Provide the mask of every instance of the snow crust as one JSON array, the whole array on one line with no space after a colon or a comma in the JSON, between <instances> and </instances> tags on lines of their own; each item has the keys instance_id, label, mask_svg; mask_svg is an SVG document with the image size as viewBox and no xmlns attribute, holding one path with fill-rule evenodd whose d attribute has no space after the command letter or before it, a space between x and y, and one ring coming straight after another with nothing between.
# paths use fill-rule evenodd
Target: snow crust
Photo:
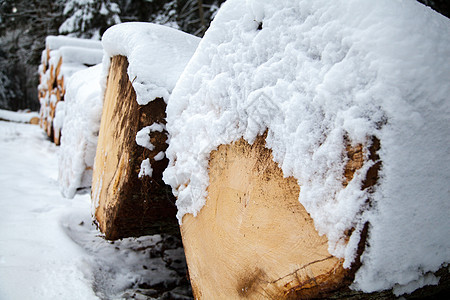
<instances>
[{"instance_id":1,"label":"snow crust","mask_svg":"<svg viewBox=\"0 0 450 300\"><path fill-rule=\"evenodd\" d=\"M164 181L171 185L177 200L179 222L186 213L197 214L205 203L207 194L209 153L221 144L228 144L242 137L250 143L267 130L266 146L273 150L274 159L282 169L285 176L295 176L301 188L299 200L310 214L319 233L328 236L330 254L345 258L345 268L353 262L363 225L370 223L366 249L352 288L368 292L396 288L396 293L409 292L426 284L435 284L436 280L426 275L437 270L450 260L450 188L450 149L448 144L450 107L450 21L415 1L365 0L245 1L229 0L222 6L174 89L167 107L167 129L170 135L170 144L166 152L170 162L164 174ZM346 157L346 143L370 145L372 136L381 140L380 158L382 163L377 184L372 191L360 189L371 165L365 148L365 163L345 189L342 183ZM352 229L353 233L347 244L344 232Z\"/></svg>"},{"instance_id":2,"label":"snow crust","mask_svg":"<svg viewBox=\"0 0 450 300\"><path fill-rule=\"evenodd\" d=\"M157 98L163 98L166 102L179 77L195 50L199 42L199 38L172 28L156 24L136 22L117 24L109 28L104 34L102 38L102 43L106 53L103 61L104 69L102 86L106 88L106 80L109 70L110 58L117 55L126 56L129 62L128 71L128 76L136 93L137 101L140 105L144 105Z\"/></svg>"},{"instance_id":3,"label":"snow crust","mask_svg":"<svg viewBox=\"0 0 450 300\"><path fill-rule=\"evenodd\" d=\"M102 64L75 73L71 78L68 84L64 102L58 102L58 109L60 104L64 103L64 109L62 113L58 110L56 116L63 119L62 130L61 144L58 158L59 172L58 178L62 194L69 199L75 196L77 189L90 187L92 179L92 170L94 163L95 156L103 104L101 93L100 78L102 70Z\"/></svg>"}]
</instances>

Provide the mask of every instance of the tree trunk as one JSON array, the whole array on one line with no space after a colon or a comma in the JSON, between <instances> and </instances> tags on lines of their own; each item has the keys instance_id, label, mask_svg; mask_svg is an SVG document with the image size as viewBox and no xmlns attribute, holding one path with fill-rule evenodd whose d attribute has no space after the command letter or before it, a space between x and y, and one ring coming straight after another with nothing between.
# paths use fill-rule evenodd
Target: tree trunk
<instances>
[{"instance_id":1,"label":"tree trunk","mask_svg":"<svg viewBox=\"0 0 450 300\"><path fill-rule=\"evenodd\" d=\"M271 151L264 147L265 137L259 137L251 146L244 139L230 145L221 145L218 150L212 152L209 164L210 168L210 179L207 202L197 216L185 215L181 229L189 270L190 277L195 297L199 299L236 299L240 298L257 299L294 299L308 297L315 297L346 286L352 278L352 271L343 268L343 260L330 255L326 237L318 235L311 218L298 199L300 189L296 179L292 177L284 178L281 170L273 160Z\"/></svg>"},{"instance_id":2,"label":"tree trunk","mask_svg":"<svg viewBox=\"0 0 450 300\"><path fill-rule=\"evenodd\" d=\"M156 99L144 106L139 106L136 100L136 94L127 75L128 62L126 57L116 55L112 59L109 72L93 173L92 198L97 204L95 215L100 229L108 239L112 240L127 237L144 235L164 232L173 233L178 232L178 225L175 217L176 211L173 197L169 189L162 180L162 173L166 167L168 162L166 158L157 161L153 158L161 151L166 151L166 131L151 133L151 143L156 147L152 151L136 144L135 137L139 130L154 123L165 123L165 109L166 105L163 99ZM153 171L152 177L147 176L139 177L141 162L149 157Z\"/></svg>"},{"instance_id":3,"label":"tree trunk","mask_svg":"<svg viewBox=\"0 0 450 300\"><path fill-rule=\"evenodd\" d=\"M209 163L209 183L206 203L196 217L190 214L184 215L181 230L190 277L195 299L312 299L316 298L339 299L397 299L390 290L368 294L350 290L349 285L353 282L355 273L360 266L360 257L364 250L370 224L365 225L358 248L356 260L349 269L343 269L343 260L329 254L327 237L319 235L314 226L312 219L298 200L300 189L296 179L292 177L285 178L281 170L273 160L271 150L265 148L265 136L259 136L252 145L242 139L230 145L220 145L216 151L212 151ZM380 142L376 137L372 137L370 146L366 147L362 145L347 146L348 161L345 168L343 186L352 180L355 172L363 166L365 157L374 162L362 184L363 189L374 187L378 179ZM426 286L409 295L402 295L407 299L434 299L449 293L450 283L448 268L444 267L435 274L441 278L439 286Z\"/></svg>"}]
</instances>

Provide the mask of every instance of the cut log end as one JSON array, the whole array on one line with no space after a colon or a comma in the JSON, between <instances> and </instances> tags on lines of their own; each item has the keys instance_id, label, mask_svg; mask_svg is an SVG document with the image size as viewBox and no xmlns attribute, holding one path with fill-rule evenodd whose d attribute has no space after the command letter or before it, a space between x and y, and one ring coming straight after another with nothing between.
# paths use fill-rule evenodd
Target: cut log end
<instances>
[{"instance_id":1,"label":"cut log end","mask_svg":"<svg viewBox=\"0 0 450 300\"><path fill-rule=\"evenodd\" d=\"M155 161L154 156L161 151L165 151L167 145L165 132L152 132L151 143L156 147L152 151L136 144L135 137L139 130L154 123L165 123L165 102L161 99L157 99L144 106L139 106L136 101L136 95L127 74L128 63L126 57L117 56L112 58L106 90L93 175L93 181L92 185L93 199L98 199L99 205L95 214L100 229L105 235L106 239L116 239L164 232L169 233L175 233L179 231L176 216L176 208L174 204L174 199L169 189L162 180L162 173L167 165L167 159ZM147 176L139 177L141 162L149 157L153 171L151 177Z\"/></svg>"},{"instance_id":2,"label":"cut log end","mask_svg":"<svg viewBox=\"0 0 450 300\"><path fill-rule=\"evenodd\" d=\"M259 137L252 146L243 140L229 145L223 145L211 153L210 162L210 181L207 200L205 205L196 217L185 214L181 228L191 281L196 298L207 299L229 298L270 299L293 299L319 296L349 284L350 271L343 268L343 260L329 255L327 238L319 235L315 229L312 219L298 200L300 189L296 180L292 177L284 178L281 170L273 160L271 151L264 147L265 137Z\"/></svg>"}]
</instances>

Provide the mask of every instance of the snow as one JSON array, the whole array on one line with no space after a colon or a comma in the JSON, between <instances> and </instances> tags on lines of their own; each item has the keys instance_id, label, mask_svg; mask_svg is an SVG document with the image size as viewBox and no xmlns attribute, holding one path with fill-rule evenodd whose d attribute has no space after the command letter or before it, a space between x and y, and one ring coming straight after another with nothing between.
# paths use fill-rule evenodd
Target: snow
<instances>
[{"instance_id":1,"label":"snow","mask_svg":"<svg viewBox=\"0 0 450 300\"><path fill-rule=\"evenodd\" d=\"M141 162L140 171L138 175L139 179L140 178L144 176L147 176L152 177L153 171L149 158L147 158Z\"/></svg>"},{"instance_id":2,"label":"snow","mask_svg":"<svg viewBox=\"0 0 450 300\"><path fill-rule=\"evenodd\" d=\"M55 118L54 116L53 123L54 133L60 135L64 123L65 113L65 103L64 101L60 101L56 103L55 114Z\"/></svg>"},{"instance_id":3,"label":"snow","mask_svg":"<svg viewBox=\"0 0 450 300\"><path fill-rule=\"evenodd\" d=\"M154 159L155 161L159 161L163 159L164 159L165 155L166 154L162 151L161 151L156 155L155 155Z\"/></svg>"},{"instance_id":4,"label":"snow","mask_svg":"<svg viewBox=\"0 0 450 300\"><path fill-rule=\"evenodd\" d=\"M278 1L251 0L247 1L229 0L222 6L174 89L167 106L167 129L171 139L166 154L170 162L164 174L164 181L171 185L177 198L178 216L180 223L185 213L197 214L205 203L207 194L209 153L221 144L228 144L242 137L250 143L267 130L266 146L273 150L274 159L282 169L284 176L295 176L301 188L299 200L310 214L319 233L328 236L330 254L345 258L345 267L349 267L355 258L361 231L367 221L370 225L366 248L352 288L366 292L395 288L397 294L409 292L426 284L435 284L437 280L429 275L450 261L450 205L449 199L450 166L449 137L450 93L450 21L415 1L398 0ZM346 188L342 185L347 139L352 145L365 144L365 163ZM381 142L380 158L382 163L378 182L373 191L360 190L368 170L375 163L367 161L371 137L377 137ZM344 232L355 229L347 244Z\"/></svg>"},{"instance_id":5,"label":"snow","mask_svg":"<svg viewBox=\"0 0 450 300\"><path fill-rule=\"evenodd\" d=\"M199 43L199 38L169 27L150 23L132 22L115 25L108 29L101 38L105 53L103 60L102 88L104 93L110 66L110 61L113 56L121 55L127 57L128 65L127 73L136 94L136 100L139 105L145 105L158 98L163 98L166 103L181 73L184 69ZM150 141L150 135L152 131L162 132L165 128L164 124L155 123L139 130L136 136L136 144L152 151L155 147ZM141 162L139 177L146 175L152 176L151 162L147 159ZM157 159L163 159L160 153Z\"/></svg>"},{"instance_id":6,"label":"snow","mask_svg":"<svg viewBox=\"0 0 450 300\"><path fill-rule=\"evenodd\" d=\"M47 36L46 39L46 47L51 50L55 50L60 48L64 46L69 46L85 48L96 49L102 50L102 45L100 41L70 37L59 35L61 36Z\"/></svg>"},{"instance_id":7,"label":"snow","mask_svg":"<svg viewBox=\"0 0 450 300\"><path fill-rule=\"evenodd\" d=\"M128 76L136 93L137 101L140 105L144 105L157 98L163 98L167 102L169 96L179 77L195 50L198 44L200 39L188 34L169 27L149 23L131 22L116 25L108 29L104 34L102 38L102 43L106 53L103 62L104 66L103 81L103 87L106 88L106 79L108 74L111 57L118 55L126 56L129 64L128 69Z\"/></svg>"},{"instance_id":8,"label":"snow","mask_svg":"<svg viewBox=\"0 0 450 300\"><path fill-rule=\"evenodd\" d=\"M144 147L152 151L156 148L150 141L151 137L151 132L163 132L165 129L165 125L161 123L154 123L151 125L145 127L138 131L135 138L136 142L139 146ZM147 176L152 177L153 170L149 158L147 158L141 162L140 173L139 171L138 177ZM157 161L163 159L165 155L161 150L154 158L156 162Z\"/></svg>"},{"instance_id":9,"label":"snow","mask_svg":"<svg viewBox=\"0 0 450 300\"><path fill-rule=\"evenodd\" d=\"M56 50L50 51L49 67L53 65L55 71L61 59L61 65L60 70L58 74L58 79L61 79L63 77L67 80L75 73L80 70L86 69L88 66L92 66L101 63L103 58L103 50L99 49L94 49L78 47L70 46L63 46Z\"/></svg>"},{"instance_id":10,"label":"snow","mask_svg":"<svg viewBox=\"0 0 450 300\"><path fill-rule=\"evenodd\" d=\"M151 133L150 126L146 126L137 132L136 137L136 144L140 146L149 149L150 151L154 150L155 146L150 142L150 135Z\"/></svg>"},{"instance_id":11,"label":"snow","mask_svg":"<svg viewBox=\"0 0 450 300\"><path fill-rule=\"evenodd\" d=\"M57 156L60 149L50 142L45 134L38 126L32 125L0 121L0 263L0 299L134 299L179 299L189 299L189 288L184 278L186 273L184 255L180 241L173 237L157 235L125 239L112 243L103 239L91 221L89 193L77 195L71 200L62 198L58 190L57 175Z\"/></svg>"},{"instance_id":12,"label":"snow","mask_svg":"<svg viewBox=\"0 0 450 300\"><path fill-rule=\"evenodd\" d=\"M102 44L98 41L87 40L62 36L48 36L46 39L46 49L42 52L42 56L41 60L42 64L39 68L40 82L38 89L41 92L46 92L40 98L41 109L40 113L42 119L47 121L47 125L49 129L54 128L54 132L57 136L63 126L64 110L64 104L60 104L55 94L58 92L63 93L66 89L67 83L72 75L93 65L101 63L103 56ZM60 108L55 111L54 119L51 113L51 107ZM51 80L57 81L58 80L65 79L61 82L56 82L57 89L49 85L56 85ZM57 123L54 125L55 119Z\"/></svg>"},{"instance_id":13,"label":"snow","mask_svg":"<svg viewBox=\"0 0 450 300\"><path fill-rule=\"evenodd\" d=\"M95 156L103 104L103 102L100 96L101 90L99 82L102 70L101 64L78 72L71 77L68 84L64 102L58 103L58 108L61 103L65 103L63 112L61 113L57 110L56 116L60 117L64 114L63 119L61 145L58 158L59 172L58 181L59 179L62 194L68 198L73 198L77 190L83 188L90 187L92 180L92 172ZM55 118L54 124L56 124L57 118Z\"/></svg>"},{"instance_id":14,"label":"snow","mask_svg":"<svg viewBox=\"0 0 450 300\"><path fill-rule=\"evenodd\" d=\"M31 119L34 118L38 118L39 114L35 112L17 112L6 110L0 109L0 120L4 120L9 121L24 123L30 123Z\"/></svg>"},{"instance_id":15,"label":"snow","mask_svg":"<svg viewBox=\"0 0 450 300\"><path fill-rule=\"evenodd\" d=\"M101 62L103 57L103 49L95 49L78 47L70 46L64 46L59 49L60 55L64 63L74 63L88 65L95 65Z\"/></svg>"}]
</instances>

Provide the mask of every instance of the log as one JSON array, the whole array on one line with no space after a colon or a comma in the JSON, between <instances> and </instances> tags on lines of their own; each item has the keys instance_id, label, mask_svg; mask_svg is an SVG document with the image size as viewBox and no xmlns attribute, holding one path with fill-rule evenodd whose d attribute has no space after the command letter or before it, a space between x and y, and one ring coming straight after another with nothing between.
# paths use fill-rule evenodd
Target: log
<instances>
[{"instance_id":1,"label":"log","mask_svg":"<svg viewBox=\"0 0 450 300\"><path fill-rule=\"evenodd\" d=\"M343 260L329 254L327 237L319 235L314 226L313 220L298 200L300 188L294 177L284 178L282 171L273 160L271 150L265 149L265 136L259 136L252 146L242 139L230 145L222 145L211 153L209 164L210 178L206 203L196 217L190 214L184 215L181 230L192 287L196 299L287 299L312 298L327 295L348 285L352 280L355 269L343 269ZM362 166L363 147L358 146L348 153L352 160L348 164L347 180L351 180L354 172Z\"/></svg>"},{"instance_id":2,"label":"log","mask_svg":"<svg viewBox=\"0 0 450 300\"><path fill-rule=\"evenodd\" d=\"M144 235L164 232L173 233L179 230L175 216L176 210L173 197L168 186L162 181L162 173L166 167L168 162L166 158L155 162L154 156L167 148L166 140L167 136L165 131L151 133L151 143L156 147L152 151L136 144L135 137L139 130L154 123L165 123L165 111L166 105L163 99L158 98L143 106L139 106L136 100L136 95L127 74L128 60L123 56L114 56L111 60L105 95L92 181L92 198L96 203L95 217L101 232L105 233L105 238L112 240L127 237ZM148 158L150 159L153 170L152 176L138 177L141 162Z\"/></svg>"},{"instance_id":3,"label":"log","mask_svg":"<svg viewBox=\"0 0 450 300\"><path fill-rule=\"evenodd\" d=\"M390 290L371 293L350 290L349 286L353 281L356 272L361 265L360 257L364 250L369 224L362 231L356 259L349 269L343 269L343 260L329 255L327 238L319 235L314 226L313 221L298 199L300 189L296 180L292 177L285 178L281 170L273 160L271 150L265 148L265 136L261 136L251 145L242 139L230 145L220 145L216 151L211 152L209 163L210 178L206 203L196 217L190 214L185 215L182 220L181 231L189 272L190 279L195 299L314 299L318 298L335 299L397 299ZM372 136L369 148L359 144L355 146L346 145L348 161L345 168L343 186L347 185L352 179L356 171L363 166L366 151L369 161L377 162L369 168L362 187L370 190L377 182L381 164L379 160L380 141ZM439 299L450 292L450 272L444 267L435 273L441 278L438 286L426 286L409 295L402 295L407 299L430 298Z\"/></svg>"},{"instance_id":4,"label":"log","mask_svg":"<svg viewBox=\"0 0 450 300\"><path fill-rule=\"evenodd\" d=\"M39 69L40 75L40 83L38 91L41 107L40 113L41 117L40 123L41 127L45 129L48 136L55 144L59 145L60 135L61 135L60 128L53 127L53 120L55 116L55 110L57 102L64 101L65 89L65 84L75 71L87 68L86 63L93 65L101 62L102 54L102 47L100 42L96 41L65 37L63 36L48 36L46 39L46 48L43 52L41 58L42 65ZM52 94L56 96L56 103L51 103L50 98L46 96ZM70 65L69 68L64 69L64 65Z\"/></svg>"},{"instance_id":5,"label":"log","mask_svg":"<svg viewBox=\"0 0 450 300\"><path fill-rule=\"evenodd\" d=\"M32 117L30 120L30 124L37 125L39 124L39 117Z\"/></svg>"}]
</instances>

